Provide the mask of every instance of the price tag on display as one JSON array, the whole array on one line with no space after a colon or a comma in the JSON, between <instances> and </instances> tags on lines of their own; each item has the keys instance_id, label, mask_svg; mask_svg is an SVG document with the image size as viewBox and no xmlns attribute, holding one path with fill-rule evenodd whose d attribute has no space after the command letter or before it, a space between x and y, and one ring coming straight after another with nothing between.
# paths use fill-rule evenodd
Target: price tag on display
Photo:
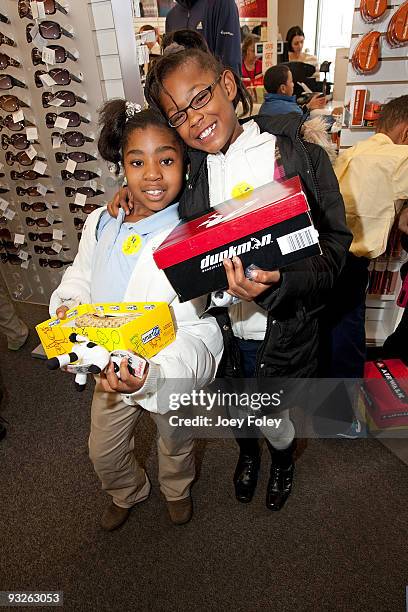
<instances>
[{"instance_id":1,"label":"price tag on display","mask_svg":"<svg viewBox=\"0 0 408 612\"><path fill-rule=\"evenodd\" d=\"M66 165L66 166L65 170L71 173L73 173L75 170L77 166L77 162L76 162L73 160L69 159Z\"/></svg>"},{"instance_id":2,"label":"price tag on display","mask_svg":"<svg viewBox=\"0 0 408 612\"><path fill-rule=\"evenodd\" d=\"M12 114L13 122L16 123L21 122L19 121L24 121L24 114L22 109L19 109L19 110L13 113Z\"/></svg>"},{"instance_id":3,"label":"price tag on display","mask_svg":"<svg viewBox=\"0 0 408 612\"><path fill-rule=\"evenodd\" d=\"M44 47L42 51L42 60L44 63L48 65L52 65L56 64L56 53L54 49L50 49L49 47Z\"/></svg>"},{"instance_id":4,"label":"price tag on display","mask_svg":"<svg viewBox=\"0 0 408 612\"><path fill-rule=\"evenodd\" d=\"M31 160L35 158L37 156L37 152L34 146L30 145L30 147L25 151L27 155Z\"/></svg>"},{"instance_id":5,"label":"price tag on display","mask_svg":"<svg viewBox=\"0 0 408 612\"><path fill-rule=\"evenodd\" d=\"M51 225L54 223L55 219L55 217L52 212L48 212L45 217L46 221Z\"/></svg>"},{"instance_id":6,"label":"price tag on display","mask_svg":"<svg viewBox=\"0 0 408 612\"><path fill-rule=\"evenodd\" d=\"M54 125L55 128L59 128L65 130L66 130L69 124L69 119L61 117L57 117L57 118Z\"/></svg>"},{"instance_id":7,"label":"price tag on display","mask_svg":"<svg viewBox=\"0 0 408 612\"><path fill-rule=\"evenodd\" d=\"M21 268L26 269L28 269L29 265L29 260L25 261L24 260L21 264Z\"/></svg>"},{"instance_id":8,"label":"price tag on display","mask_svg":"<svg viewBox=\"0 0 408 612\"><path fill-rule=\"evenodd\" d=\"M37 190L41 195L45 195L47 192L47 187L40 183L39 182L36 186Z\"/></svg>"},{"instance_id":9,"label":"price tag on display","mask_svg":"<svg viewBox=\"0 0 408 612\"><path fill-rule=\"evenodd\" d=\"M13 210L9 209L7 209L4 213L4 217L8 220L12 221L16 215L16 214Z\"/></svg>"},{"instance_id":10,"label":"price tag on display","mask_svg":"<svg viewBox=\"0 0 408 612\"><path fill-rule=\"evenodd\" d=\"M38 7L37 2L36 0L31 0L31 10L32 18L34 19L38 19L39 17L39 11Z\"/></svg>"},{"instance_id":11,"label":"price tag on display","mask_svg":"<svg viewBox=\"0 0 408 612\"><path fill-rule=\"evenodd\" d=\"M15 245L19 245L24 244L25 240L25 236L22 234L18 234L16 233L14 237L14 243Z\"/></svg>"},{"instance_id":12,"label":"price tag on display","mask_svg":"<svg viewBox=\"0 0 408 612\"><path fill-rule=\"evenodd\" d=\"M84 206L86 203L87 196L85 195L86 194L76 193L74 202L75 204L80 206Z\"/></svg>"},{"instance_id":13,"label":"price tag on display","mask_svg":"<svg viewBox=\"0 0 408 612\"><path fill-rule=\"evenodd\" d=\"M59 96L57 96L50 100L48 104L52 106L56 106L57 107L61 106L64 102L64 100L60 98L57 97Z\"/></svg>"},{"instance_id":14,"label":"price tag on display","mask_svg":"<svg viewBox=\"0 0 408 612\"><path fill-rule=\"evenodd\" d=\"M58 254L60 253L62 249L62 245L60 243L56 242L52 242L51 247L52 250L55 251L56 254Z\"/></svg>"},{"instance_id":15,"label":"price tag on display","mask_svg":"<svg viewBox=\"0 0 408 612\"><path fill-rule=\"evenodd\" d=\"M44 162L37 160L34 165L33 171L37 172L42 175L44 175L47 168L47 164Z\"/></svg>"},{"instance_id":16,"label":"price tag on display","mask_svg":"<svg viewBox=\"0 0 408 612\"><path fill-rule=\"evenodd\" d=\"M25 252L27 251L21 251L21 249L18 253L18 257L22 260L24 261L28 261L29 257L29 253Z\"/></svg>"},{"instance_id":17,"label":"price tag on display","mask_svg":"<svg viewBox=\"0 0 408 612\"><path fill-rule=\"evenodd\" d=\"M8 208L9 204L10 203L6 201L2 198L0 198L0 211L3 212Z\"/></svg>"},{"instance_id":18,"label":"price tag on display","mask_svg":"<svg viewBox=\"0 0 408 612\"><path fill-rule=\"evenodd\" d=\"M84 186L87 187L88 187L96 191L98 186L97 182L94 178L93 180L87 181Z\"/></svg>"},{"instance_id":19,"label":"price tag on display","mask_svg":"<svg viewBox=\"0 0 408 612\"><path fill-rule=\"evenodd\" d=\"M62 143L62 138L59 136L53 136L52 139L52 145L53 149L56 149L61 147Z\"/></svg>"},{"instance_id":20,"label":"price tag on display","mask_svg":"<svg viewBox=\"0 0 408 612\"><path fill-rule=\"evenodd\" d=\"M27 127L26 130L27 140L32 141L34 141L38 139L38 131L36 127Z\"/></svg>"},{"instance_id":21,"label":"price tag on display","mask_svg":"<svg viewBox=\"0 0 408 612\"><path fill-rule=\"evenodd\" d=\"M40 75L39 79L40 78L44 86L48 87L52 87L58 84L56 82L49 74L42 74L44 75Z\"/></svg>"},{"instance_id":22,"label":"price tag on display","mask_svg":"<svg viewBox=\"0 0 408 612\"><path fill-rule=\"evenodd\" d=\"M37 5L38 12L38 16L41 20L42 19L46 18L46 16L44 4L43 2L38 2Z\"/></svg>"},{"instance_id":23,"label":"price tag on display","mask_svg":"<svg viewBox=\"0 0 408 612\"><path fill-rule=\"evenodd\" d=\"M53 240L57 240L60 241L63 239L63 231L58 229L53 229Z\"/></svg>"}]
</instances>

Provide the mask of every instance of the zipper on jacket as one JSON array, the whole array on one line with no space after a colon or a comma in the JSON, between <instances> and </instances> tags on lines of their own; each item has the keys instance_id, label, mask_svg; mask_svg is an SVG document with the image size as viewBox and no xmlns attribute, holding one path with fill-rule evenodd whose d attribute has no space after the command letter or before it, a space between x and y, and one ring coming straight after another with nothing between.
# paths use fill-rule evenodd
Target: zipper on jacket
<instances>
[{"instance_id":1,"label":"zipper on jacket","mask_svg":"<svg viewBox=\"0 0 408 612\"><path fill-rule=\"evenodd\" d=\"M267 320L267 325L263 342L258 350L256 358L255 377L258 377L260 369L263 367L262 361L266 346L268 337L272 326L276 324L276 319L274 319L268 315Z\"/></svg>"},{"instance_id":2,"label":"zipper on jacket","mask_svg":"<svg viewBox=\"0 0 408 612\"><path fill-rule=\"evenodd\" d=\"M300 137L300 131L305 121L302 121L298 128L296 135L296 139L299 143L306 158L307 163L315 188L319 204L321 201L321 194L320 187L317 180L314 170L313 166L312 166L309 154L305 146Z\"/></svg>"}]
</instances>

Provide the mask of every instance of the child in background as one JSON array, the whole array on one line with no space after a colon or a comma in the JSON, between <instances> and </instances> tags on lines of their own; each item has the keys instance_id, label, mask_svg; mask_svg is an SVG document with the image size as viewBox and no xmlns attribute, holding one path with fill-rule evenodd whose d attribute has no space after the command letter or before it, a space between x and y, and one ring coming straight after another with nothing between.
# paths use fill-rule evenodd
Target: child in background
<instances>
[{"instance_id":1,"label":"child in background","mask_svg":"<svg viewBox=\"0 0 408 612\"><path fill-rule=\"evenodd\" d=\"M193 445L189 432L181 427L170 431L165 413L169 410L169 405L161 405L157 392L166 382L166 391L173 386L175 391L190 391L205 385L214 377L222 351L222 337L216 322L212 317L200 319L205 307L205 298L181 304L163 273L154 264L152 253L179 221L176 200L183 184L184 168L184 149L182 141L159 114L151 110L140 111L140 107L124 100L115 100L106 104L101 113L102 129L98 145L102 158L116 164L117 173L122 165L133 204L133 214L112 219L105 209L99 209L90 214L84 227L78 253L73 264L66 272L60 285L51 297L50 313L62 318L68 308L81 303L104 302L164 301L171 305L177 333L175 341L150 360L142 380L128 373L126 359L121 363L119 380L111 364L96 384L91 411L90 456L103 488L113 499L101 518L101 527L109 531L118 527L127 519L131 508L148 497L150 490L149 479L134 457L134 429L145 408L149 411L158 428L159 483L166 500L171 520L175 524L185 524L193 515L190 488L195 475Z\"/></svg>"},{"instance_id":2,"label":"child in background","mask_svg":"<svg viewBox=\"0 0 408 612\"><path fill-rule=\"evenodd\" d=\"M309 202L314 223L319 232L322 255L302 260L275 271L254 271L250 279L246 278L240 259L224 260L230 294L242 300L229 308L232 327L238 343L243 376L307 378L316 375L318 358L318 315L344 262L352 237L345 223L344 205L328 156L321 147L305 141L300 137L303 118L292 113L285 116L258 116L240 123L234 110L241 100L245 115L250 107L248 95L239 78L221 65L215 57L196 49L181 49L158 60L147 78L145 96L151 106L160 110L174 129L188 146L189 170L188 182L180 199L179 212L182 219L203 214L219 203L232 197L240 186L257 187L287 175L299 174ZM269 509L276 511L282 508L291 491L293 478L294 428L287 414L278 432L264 431L272 459L265 503ZM234 476L236 498L242 503L251 502L256 486L260 462L259 432L248 426L245 435L238 433L237 437L240 453ZM111 206L113 212L118 201L128 211L123 192L116 197ZM223 329L226 334L229 327L224 318ZM234 345L229 340L224 346Z\"/></svg>"},{"instance_id":3,"label":"child in background","mask_svg":"<svg viewBox=\"0 0 408 612\"><path fill-rule=\"evenodd\" d=\"M294 83L292 73L287 65L281 64L272 67L267 70L264 77L264 85L266 93L265 100L260 109L259 114L274 115L280 114L295 113L302 115L303 113L302 107L298 105L294 91ZM317 93L303 108L306 112L318 108L322 108L325 104L325 98L319 98Z\"/></svg>"}]
</instances>

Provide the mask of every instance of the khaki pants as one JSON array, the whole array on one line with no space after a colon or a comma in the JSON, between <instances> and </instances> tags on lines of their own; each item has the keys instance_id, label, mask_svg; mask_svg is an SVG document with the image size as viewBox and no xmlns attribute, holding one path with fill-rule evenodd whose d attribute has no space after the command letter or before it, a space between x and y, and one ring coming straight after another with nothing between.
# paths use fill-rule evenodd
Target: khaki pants
<instances>
[{"instance_id":1,"label":"khaki pants","mask_svg":"<svg viewBox=\"0 0 408 612\"><path fill-rule=\"evenodd\" d=\"M135 428L143 412L139 406L130 406L123 402L120 393L105 393L97 381L93 399L91 413L91 430L89 440L90 457L96 472L102 484L102 489L112 496L114 504L127 508L147 498L150 491L150 483L144 470L138 463L133 453ZM161 490L167 501L175 501L188 497L190 493L190 486L195 476L194 443L189 433L181 428L169 432L167 415L150 413L151 418L155 421L158 431L158 456L159 470L158 477Z\"/></svg>"},{"instance_id":2,"label":"khaki pants","mask_svg":"<svg viewBox=\"0 0 408 612\"><path fill-rule=\"evenodd\" d=\"M27 327L24 322L19 319L12 301L1 279L0 280L0 331L5 334L9 343L19 343L23 341L27 333Z\"/></svg>"}]
</instances>

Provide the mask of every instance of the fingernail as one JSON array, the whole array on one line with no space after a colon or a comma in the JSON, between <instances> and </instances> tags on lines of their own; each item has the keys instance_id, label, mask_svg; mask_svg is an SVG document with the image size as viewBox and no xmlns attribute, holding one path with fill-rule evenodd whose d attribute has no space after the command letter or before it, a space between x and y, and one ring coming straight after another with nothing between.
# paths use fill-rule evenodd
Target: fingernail
<instances>
[{"instance_id":1,"label":"fingernail","mask_svg":"<svg viewBox=\"0 0 408 612\"><path fill-rule=\"evenodd\" d=\"M248 273L248 277L252 280L256 280L258 277L258 272L250 270Z\"/></svg>"},{"instance_id":2,"label":"fingernail","mask_svg":"<svg viewBox=\"0 0 408 612\"><path fill-rule=\"evenodd\" d=\"M232 259L235 264L238 264L239 262L239 258L236 256L235 255Z\"/></svg>"},{"instance_id":3,"label":"fingernail","mask_svg":"<svg viewBox=\"0 0 408 612\"><path fill-rule=\"evenodd\" d=\"M231 267L231 263L230 259L227 258L223 260L223 264L228 267Z\"/></svg>"}]
</instances>

